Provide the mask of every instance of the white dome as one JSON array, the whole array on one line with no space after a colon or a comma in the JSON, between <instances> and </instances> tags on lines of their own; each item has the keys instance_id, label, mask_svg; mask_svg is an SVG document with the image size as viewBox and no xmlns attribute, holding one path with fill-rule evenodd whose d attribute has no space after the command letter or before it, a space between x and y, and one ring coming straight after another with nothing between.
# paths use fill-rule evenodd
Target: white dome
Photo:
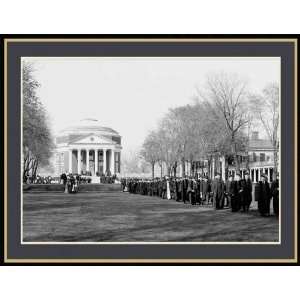
<instances>
[{"instance_id":1,"label":"white dome","mask_svg":"<svg viewBox=\"0 0 300 300\"><path fill-rule=\"evenodd\" d=\"M61 131L60 131L59 135L74 134L78 134L95 133L108 135L115 136L119 136L118 132L114 130L111 128L102 126L98 120L93 118L86 118L79 121L75 122Z\"/></svg>"}]
</instances>

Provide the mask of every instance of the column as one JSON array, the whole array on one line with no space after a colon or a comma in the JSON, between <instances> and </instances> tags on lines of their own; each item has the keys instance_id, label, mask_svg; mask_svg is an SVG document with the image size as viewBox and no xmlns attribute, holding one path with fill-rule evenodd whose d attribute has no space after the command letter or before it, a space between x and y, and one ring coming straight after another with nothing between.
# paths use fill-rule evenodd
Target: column
<instances>
[{"instance_id":1,"label":"column","mask_svg":"<svg viewBox=\"0 0 300 300\"><path fill-rule=\"evenodd\" d=\"M77 149L77 163L78 165L77 170L78 174L81 174L81 149Z\"/></svg>"},{"instance_id":2,"label":"column","mask_svg":"<svg viewBox=\"0 0 300 300\"><path fill-rule=\"evenodd\" d=\"M72 150L69 150L69 173L72 173Z\"/></svg>"},{"instance_id":3,"label":"column","mask_svg":"<svg viewBox=\"0 0 300 300\"><path fill-rule=\"evenodd\" d=\"M225 179L226 176L225 169L225 157L224 155L221 159L222 167L222 178L225 182L226 177Z\"/></svg>"},{"instance_id":4,"label":"column","mask_svg":"<svg viewBox=\"0 0 300 300\"><path fill-rule=\"evenodd\" d=\"M97 171L98 173L98 149L93 150L95 151L95 176Z\"/></svg>"},{"instance_id":5,"label":"column","mask_svg":"<svg viewBox=\"0 0 300 300\"><path fill-rule=\"evenodd\" d=\"M106 149L103 149L103 172L105 175L106 171Z\"/></svg>"},{"instance_id":6,"label":"column","mask_svg":"<svg viewBox=\"0 0 300 300\"><path fill-rule=\"evenodd\" d=\"M115 162L114 151L115 150L111 149L111 158L110 165L111 175L114 175L115 173Z\"/></svg>"},{"instance_id":7,"label":"column","mask_svg":"<svg viewBox=\"0 0 300 300\"><path fill-rule=\"evenodd\" d=\"M89 149L86 149L86 170L88 173L89 169Z\"/></svg>"}]
</instances>

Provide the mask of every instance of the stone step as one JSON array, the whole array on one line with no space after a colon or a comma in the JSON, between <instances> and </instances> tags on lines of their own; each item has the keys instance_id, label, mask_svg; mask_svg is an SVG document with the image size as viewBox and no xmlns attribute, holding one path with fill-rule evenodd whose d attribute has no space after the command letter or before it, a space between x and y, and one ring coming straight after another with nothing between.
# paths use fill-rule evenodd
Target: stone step
<instances>
[{"instance_id":1,"label":"stone step","mask_svg":"<svg viewBox=\"0 0 300 300\"><path fill-rule=\"evenodd\" d=\"M94 184L98 183L99 185L100 181L100 177L96 176L92 176L91 179L91 183Z\"/></svg>"}]
</instances>

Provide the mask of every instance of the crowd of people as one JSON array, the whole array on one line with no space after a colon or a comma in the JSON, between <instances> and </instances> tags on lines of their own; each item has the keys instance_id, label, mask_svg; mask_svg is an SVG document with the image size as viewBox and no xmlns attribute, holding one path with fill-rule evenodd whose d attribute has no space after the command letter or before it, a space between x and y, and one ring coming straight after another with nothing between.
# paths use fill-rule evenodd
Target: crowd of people
<instances>
[{"instance_id":1,"label":"crowd of people","mask_svg":"<svg viewBox=\"0 0 300 300\"><path fill-rule=\"evenodd\" d=\"M112 184L115 183L116 179L117 181L117 176L115 175L108 175L102 174L100 177L100 183L108 184Z\"/></svg>"},{"instance_id":2,"label":"crowd of people","mask_svg":"<svg viewBox=\"0 0 300 300\"><path fill-rule=\"evenodd\" d=\"M50 176L43 176L39 175L33 176L27 175L26 178L25 183L30 184L50 184L59 183L59 177Z\"/></svg>"},{"instance_id":3,"label":"crowd of people","mask_svg":"<svg viewBox=\"0 0 300 300\"><path fill-rule=\"evenodd\" d=\"M79 188L79 185L82 184L91 183L92 178L84 175L74 174L66 172L66 173L61 174L59 183L62 183L65 187L65 193L77 193ZM110 184L116 183L117 177L116 175L109 176L111 175L104 175L103 173L103 175L99 177L99 183Z\"/></svg>"},{"instance_id":4,"label":"crowd of people","mask_svg":"<svg viewBox=\"0 0 300 300\"><path fill-rule=\"evenodd\" d=\"M237 172L234 178L230 175L225 183L218 172L212 180L206 176L190 177L186 176L182 178L176 177L167 177L150 179L138 178L122 178L121 181L122 190L129 193L159 197L164 199L173 200L194 205L213 206L216 210L228 208L233 212L248 212L253 198L258 202L258 210L261 216L269 216L271 199L273 199L273 212L277 217L279 214L279 174L276 175L276 179L270 184L267 175L261 173L260 180L257 184L253 184L247 171L244 178ZM81 183L91 183L91 178L86 176L65 172L60 177L42 176L37 175L32 183L40 184L61 183L65 186L65 193L77 193ZM118 179L115 175L111 176L105 175L99 176L99 182L109 184L115 183Z\"/></svg>"},{"instance_id":5,"label":"crowd of people","mask_svg":"<svg viewBox=\"0 0 300 300\"><path fill-rule=\"evenodd\" d=\"M77 193L78 191L79 185L82 181L83 178L78 174L64 173L60 176L61 181L63 184L65 188L64 191L66 193Z\"/></svg>"},{"instance_id":6,"label":"crowd of people","mask_svg":"<svg viewBox=\"0 0 300 300\"><path fill-rule=\"evenodd\" d=\"M258 183L253 185L248 172L243 179L238 172L234 177L230 175L224 183L219 172L215 176L212 180L206 176L177 178L169 177L149 179L135 178L121 178L122 190L130 193L158 197L165 199L179 201L193 205L205 205L214 207L216 210L228 208L233 212L248 212L253 198L258 202L258 209L261 216L270 216L270 202L273 197L273 211L277 217L279 213L279 177L278 173L275 179L270 186L267 175L262 174ZM253 192L253 186L255 189Z\"/></svg>"}]
</instances>

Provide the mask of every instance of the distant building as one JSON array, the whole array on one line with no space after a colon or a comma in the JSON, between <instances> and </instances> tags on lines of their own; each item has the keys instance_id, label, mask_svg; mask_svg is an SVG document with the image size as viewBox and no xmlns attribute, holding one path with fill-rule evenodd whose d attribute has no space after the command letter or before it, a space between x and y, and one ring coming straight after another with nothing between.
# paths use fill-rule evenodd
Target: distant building
<instances>
[{"instance_id":1,"label":"distant building","mask_svg":"<svg viewBox=\"0 0 300 300\"><path fill-rule=\"evenodd\" d=\"M121 137L118 132L110 128L101 126L98 120L94 119L83 119L75 124L62 130L55 138L56 148L54 153L55 163L55 173L58 174L65 172L80 174L88 174L92 176L98 176L104 174L115 174L119 175L121 166L121 152L122 148L121 143Z\"/></svg>"},{"instance_id":2,"label":"distant building","mask_svg":"<svg viewBox=\"0 0 300 300\"><path fill-rule=\"evenodd\" d=\"M245 152L239 153L238 157L240 165L240 172L242 177L244 177L245 172L249 170L251 179L254 183L258 182L262 173L267 174L269 182L271 182L275 179L274 172L274 149L271 143L268 139L263 139L259 138L259 134L256 130L255 132L253 132L249 141L248 150L249 151ZM215 174L216 170L220 172L223 180L227 179L226 177L226 173L234 176L236 172L233 159L228 159L225 162L225 158L226 157L222 156L217 158L219 159L213 158L210 165L207 160L195 162L196 166L196 172L199 174ZM187 164L185 168L188 171L187 174L191 173L191 165Z\"/></svg>"},{"instance_id":3,"label":"distant building","mask_svg":"<svg viewBox=\"0 0 300 300\"><path fill-rule=\"evenodd\" d=\"M261 173L267 174L270 183L275 178L274 173L274 149L269 139L259 139L259 134L256 130L252 135L249 141L248 153L243 153L239 156L241 165L240 164L241 171L243 176L247 168L250 172L250 176L251 180L255 183L259 181L260 175ZM234 175L235 171L234 172L234 167L231 163L228 168L229 173ZM249 159L248 168L247 167L247 159Z\"/></svg>"}]
</instances>

